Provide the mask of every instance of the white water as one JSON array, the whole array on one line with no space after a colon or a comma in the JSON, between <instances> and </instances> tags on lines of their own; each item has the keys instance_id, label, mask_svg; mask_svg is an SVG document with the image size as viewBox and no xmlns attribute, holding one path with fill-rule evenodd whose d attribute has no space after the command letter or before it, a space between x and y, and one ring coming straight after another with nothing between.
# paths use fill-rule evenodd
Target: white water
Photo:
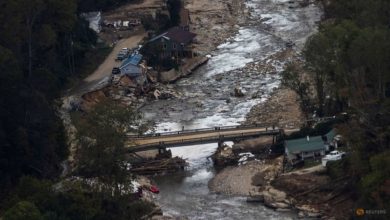
<instances>
[{"instance_id":1,"label":"white water","mask_svg":"<svg viewBox=\"0 0 390 220\"><path fill-rule=\"evenodd\" d=\"M308 36L316 30L315 22L320 20L321 9L314 5L303 8L288 8L292 6L285 0L248 0L247 7L253 8L252 16L254 25L250 25L240 28L237 35L233 37L228 42L221 45L213 52L211 60L189 78L179 80L174 87L183 94L183 98L172 100L164 100L152 102L143 108L146 118L157 121L157 132L177 130L200 128L235 125L244 120L246 115L254 105L266 101L271 92L280 85L280 74L262 76L253 70L245 71L237 70L252 62L264 61L271 62L278 72L282 72L284 63L268 60L269 56L284 49L286 41L293 41L296 45L296 49L300 50ZM173 155L187 158L190 165L187 173L155 178L161 190L158 200L165 214L187 216L191 219L292 219L295 215L288 213L276 212L260 205L247 204L244 197L231 197L215 194L210 192L207 185L209 180L214 176L214 170L211 163L207 158L215 151L217 144L208 144L171 149ZM240 86L246 95L242 98L237 98L230 95L236 85ZM261 98L252 99L251 96L261 92ZM258 20L267 19L261 26ZM221 76L222 80L216 80L215 76Z\"/></svg>"}]
</instances>

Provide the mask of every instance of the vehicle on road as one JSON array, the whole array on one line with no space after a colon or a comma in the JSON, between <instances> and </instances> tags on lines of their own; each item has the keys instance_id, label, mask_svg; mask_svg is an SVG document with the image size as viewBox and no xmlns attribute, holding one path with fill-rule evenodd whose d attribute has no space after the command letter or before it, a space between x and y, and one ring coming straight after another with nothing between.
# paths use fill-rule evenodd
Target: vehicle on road
<instances>
[{"instance_id":1,"label":"vehicle on road","mask_svg":"<svg viewBox=\"0 0 390 220\"><path fill-rule=\"evenodd\" d=\"M117 55L116 60L117 61L121 61L125 59L129 54L130 50L127 48L122 48Z\"/></svg>"},{"instance_id":2,"label":"vehicle on road","mask_svg":"<svg viewBox=\"0 0 390 220\"><path fill-rule=\"evenodd\" d=\"M114 67L112 70L112 74L117 75L115 74L120 74L120 69L118 67Z\"/></svg>"}]
</instances>

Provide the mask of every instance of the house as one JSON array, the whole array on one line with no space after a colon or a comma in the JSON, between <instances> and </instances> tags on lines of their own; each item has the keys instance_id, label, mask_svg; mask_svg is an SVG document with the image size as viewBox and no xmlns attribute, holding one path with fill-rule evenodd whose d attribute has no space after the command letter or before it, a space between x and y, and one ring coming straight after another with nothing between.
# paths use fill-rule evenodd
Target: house
<instances>
[{"instance_id":1,"label":"house","mask_svg":"<svg viewBox=\"0 0 390 220\"><path fill-rule=\"evenodd\" d=\"M304 160L308 158L314 158L324 156L326 152L330 151L332 147L334 147L335 143L334 139L336 131L332 130L325 135L321 136L316 136L310 137L308 136L304 138L289 140L285 141L285 153L288 160L293 163L295 161Z\"/></svg>"},{"instance_id":2,"label":"house","mask_svg":"<svg viewBox=\"0 0 390 220\"><path fill-rule=\"evenodd\" d=\"M173 27L167 31L151 39L148 43L153 45L158 49L160 58L170 58L174 57L176 58L189 57L193 57L192 49L190 45L193 41L196 35L193 33L180 27Z\"/></svg>"},{"instance_id":3,"label":"house","mask_svg":"<svg viewBox=\"0 0 390 220\"><path fill-rule=\"evenodd\" d=\"M138 85L143 85L146 81L146 68L142 63L141 65L142 57L144 57L140 54L133 54L124 60L119 68L120 70L121 77L125 76L129 78L134 81L136 81Z\"/></svg>"}]
</instances>

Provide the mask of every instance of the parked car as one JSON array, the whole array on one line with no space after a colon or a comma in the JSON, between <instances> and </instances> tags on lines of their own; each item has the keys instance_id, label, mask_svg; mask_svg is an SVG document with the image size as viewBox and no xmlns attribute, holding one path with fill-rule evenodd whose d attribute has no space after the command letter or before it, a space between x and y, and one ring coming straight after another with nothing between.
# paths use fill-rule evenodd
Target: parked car
<instances>
[{"instance_id":1,"label":"parked car","mask_svg":"<svg viewBox=\"0 0 390 220\"><path fill-rule=\"evenodd\" d=\"M336 151L331 151L329 154L322 158L322 165L325 166L326 166L327 162L330 161L334 161L339 160L345 157L346 153L345 152L334 150Z\"/></svg>"},{"instance_id":2,"label":"parked car","mask_svg":"<svg viewBox=\"0 0 390 220\"><path fill-rule=\"evenodd\" d=\"M149 191L155 194L158 194L160 192L158 188L156 187L158 186L151 185L149 189Z\"/></svg>"},{"instance_id":3,"label":"parked car","mask_svg":"<svg viewBox=\"0 0 390 220\"><path fill-rule=\"evenodd\" d=\"M117 75L115 74L120 74L120 69L118 67L114 67L112 70L112 74Z\"/></svg>"},{"instance_id":4,"label":"parked car","mask_svg":"<svg viewBox=\"0 0 390 220\"><path fill-rule=\"evenodd\" d=\"M117 55L116 60L117 61L121 61L125 59L128 55L129 53L129 49L127 48L122 48Z\"/></svg>"}]
</instances>

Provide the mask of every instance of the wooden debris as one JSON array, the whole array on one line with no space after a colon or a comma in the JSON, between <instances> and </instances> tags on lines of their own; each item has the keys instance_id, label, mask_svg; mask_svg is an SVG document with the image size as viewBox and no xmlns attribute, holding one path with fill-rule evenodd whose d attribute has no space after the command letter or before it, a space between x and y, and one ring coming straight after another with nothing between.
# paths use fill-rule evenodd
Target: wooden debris
<instances>
[{"instance_id":1,"label":"wooden debris","mask_svg":"<svg viewBox=\"0 0 390 220\"><path fill-rule=\"evenodd\" d=\"M130 170L132 173L142 175L153 175L158 174L173 173L184 169L188 165L184 159L177 157L173 157L175 158L171 158L157 159L144 161L136 163L132 163L132 167Z\"/></svg>"}]
</instances>

